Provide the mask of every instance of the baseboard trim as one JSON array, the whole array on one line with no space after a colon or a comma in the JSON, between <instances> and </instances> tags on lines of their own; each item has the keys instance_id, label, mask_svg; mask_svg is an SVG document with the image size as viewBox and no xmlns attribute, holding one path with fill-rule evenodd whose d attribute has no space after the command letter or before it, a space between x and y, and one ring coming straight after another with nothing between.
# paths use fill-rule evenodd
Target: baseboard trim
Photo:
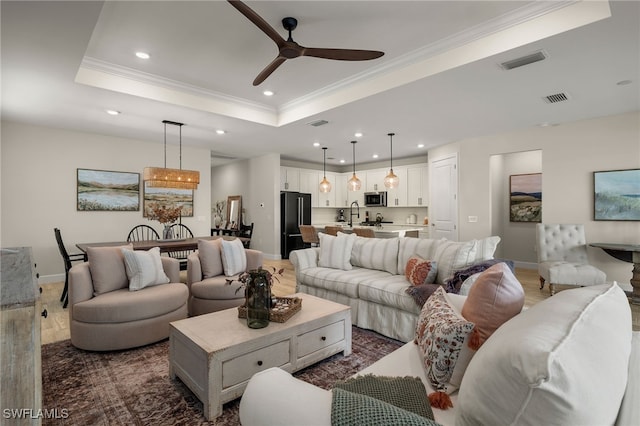
<instances>
[{"instance_id":1,"label":"baseboard trim","mask_svg":"<svg viewBox=\"0 0 640 426\"><path fill-rule=\"evenodd\" d=\"M524 269L537 270L538 264L536 263L527 262L519 261L514 261L515 267Z\"/></svg>"},{"instance_id":2,"label":"baseboard trim","mask_svg":"<svg viewBox=\"0 0 640 426\"><path fill-rule=\"evenodd\" d=\"M63 272L63 274L41 275L39 276L38 280L38 284L49 284L63 282L65 281L65 275Z\"/></svg>"}]
</instances>

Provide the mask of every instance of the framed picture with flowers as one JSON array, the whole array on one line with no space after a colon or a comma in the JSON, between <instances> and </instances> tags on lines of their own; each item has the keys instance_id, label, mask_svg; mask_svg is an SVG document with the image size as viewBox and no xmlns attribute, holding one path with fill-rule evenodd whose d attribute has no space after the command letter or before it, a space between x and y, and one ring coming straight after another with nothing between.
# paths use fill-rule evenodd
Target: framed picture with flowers
<instances>
[{"instance_id":1,"label":"framed picture with flowers","mask_svg":"<svg viewBox=\"0 0 640 426\"><path fill-rule=\"evenodd\" d=\"M152 210L153 206L158 206L168 208L181 207L180 213L182 217L193 217L193 190L189 189L162 188L150 187L145 181L143 189L143 217L154 217Z\"/></svg>"}]
</instances>

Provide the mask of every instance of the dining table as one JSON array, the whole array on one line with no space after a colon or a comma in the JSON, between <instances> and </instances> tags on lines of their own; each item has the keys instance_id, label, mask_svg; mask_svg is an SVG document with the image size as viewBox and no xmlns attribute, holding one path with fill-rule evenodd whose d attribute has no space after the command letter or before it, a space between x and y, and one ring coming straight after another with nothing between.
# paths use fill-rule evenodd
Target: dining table
<instances>
[{"instance_id":1,"label":"dining table","mask_svg":"<svg viewBox=\"0 0 640 426\"><path fill-rule=\"evenodd\" d=\"M590 246L599 248L601 249L614 258L633 264L632 276L630 282L633 290L630 299L633 304L640 304L640 244L631 244L609 243L603 242L605 243L591 243Z\"/></svg>"},{"instance_id":2,"label":"dining table","mask_svg":"<svg viewBox=\"0 0 640 426\"><path fill-rule=\"evenodd\" d=\"M146 240L128 242L124 241L99 242L79 243L75 245L85 254L85 262L87 259L87 249L90 247L109 247L126 245L131 244L134 250L148 250L155 247L159 247L161 252L165 253L170 252L188 250L196 250L198 247L198 241L203 240L212 240L219 239L232 240L238 238L244 243L249 238L228 236L201 236L199 237L172 239Z\"/></svg>"}]
</instances>

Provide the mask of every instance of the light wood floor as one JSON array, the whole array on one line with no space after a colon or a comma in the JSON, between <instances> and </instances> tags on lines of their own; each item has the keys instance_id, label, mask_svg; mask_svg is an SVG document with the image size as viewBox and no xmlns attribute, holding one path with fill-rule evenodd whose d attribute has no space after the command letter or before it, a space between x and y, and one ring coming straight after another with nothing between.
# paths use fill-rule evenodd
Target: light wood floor
<instances>
[{"instance_id":1,"label":"light wood floor","mask_svg":"<svg viewBox=\"0 0 640 426\"><path fill-rule=\"evenodd\" d=\"M48 318L42 318L41 327L41 339L43 344L69 339L69 332L68 309L63 309L59 299L64 283L44 284L41 299L43 308L48 310ZM539 282L536 270L516 268L516 276L522 284L525 291L525 306L529 307L549 297L549 291L547 285L543 290L539 290ZM281 260L277 261L265 260L264 267L284 268L284 275L279 277L279 282L274 280L273 293L277 296L285 296L295 293L295 272L289 260ZM640 331L640 305L631 305L633 326L634 331ZM186 280L186 274L183 270L182 275L183 281ZM562 286L557 289L562 292Z\"/></svg>"}]
</instances>

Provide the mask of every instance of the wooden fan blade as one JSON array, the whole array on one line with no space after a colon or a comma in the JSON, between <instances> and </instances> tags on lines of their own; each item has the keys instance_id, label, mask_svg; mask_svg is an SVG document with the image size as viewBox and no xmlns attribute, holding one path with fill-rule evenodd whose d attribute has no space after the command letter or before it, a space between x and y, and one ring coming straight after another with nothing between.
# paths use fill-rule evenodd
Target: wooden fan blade
<instances>
[{"instance_id":1,"label":"wooden fan blade","mask_svg":"<svg viewBox=\"0 0 640 426\"><path fill-rule=\"evenodd\" d=\"M272 27L260 16L254 11L241 1L233 0L228 0L228 2L253 23L269 37L278 45L278 47L282 46L286 42L281 35Z\"/></svg>"},{"instance_id":2,"label":"wooden fan blade","mask_svg":"<svg viewBox=\"0 0 640 426\"><path fill-rule=\"evenodd\" d=\"M384 55L384 52L378 51L365 50L343 49L310 48L304 48L302 56L307 56L327 59L353 61L359 61L375 59Z\"/></svg>"},{"instance_id":3,"label":"wooden fan blade","mask_svg":"<svg viewBox=\"0 0 640 426\"><path fill-rule=\"evenodd\" d=\"M278 56L257 76L253 82L254 87L260 84L270 75L282 64L288 59L283 57Z\"/></svg>"}]
</instances>

